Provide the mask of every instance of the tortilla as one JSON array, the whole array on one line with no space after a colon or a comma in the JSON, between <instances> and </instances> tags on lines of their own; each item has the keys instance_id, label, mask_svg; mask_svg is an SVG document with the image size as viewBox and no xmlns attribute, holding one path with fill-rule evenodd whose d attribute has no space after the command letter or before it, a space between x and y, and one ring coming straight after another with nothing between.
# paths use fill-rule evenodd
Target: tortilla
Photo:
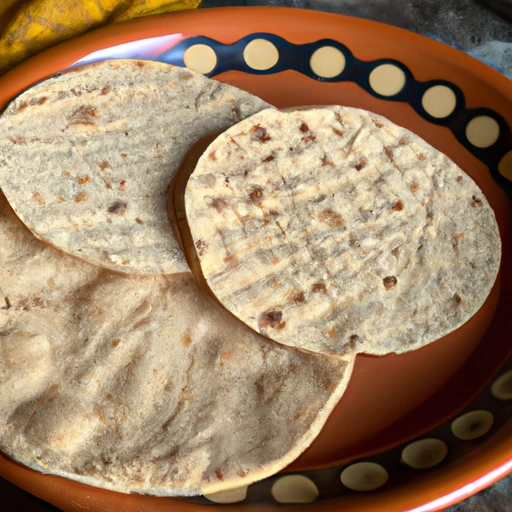
<instances>
[{"instance_id":1,"label":"tortilla","mask_svg":"<svg viewBox=\"0 0 512 512\"><path fill-rule=\"evenodd\" d=\"M188 270L169 223L166 205L166 192L173 173L186 152L196 139L206 134L222 130L269 105L253 95L186 69L162 63L127 60L113 60L87 65L43 81L23 93L9 105L0 120L0 186L18 215L37 237L70 254L112 270L143 274L184 272Z\"/></svg>"},{"instance_id":2,"label":"tortilla","mask_svg":"<svg viewBox=\"0 0 512 512\"><path fill-rule=\"evenodd\" d=\"M230 312L256 331L280 343L328 354L363 353L373 354L400 353L416 349L440 338L464 324L482 305L496 281L501 255L501 243L495 215L477 184L446 156L409 131L376 114L354 108L331 106L283 112L268 109L248 118L216 137L200 158L185 187L183 230L191 233L187 247L194 271L198 269L214 296Z\"/></svg>"},{"instance_id":3,"label":"tortilla","mask_svg":"<svg viewBox=\"0 0 512 512\"><path fill-rule=\"evenodd\" d=\"M347 385L354 359L340 360L282 346L253 332L199 291L191 274L140 276L110 272L60 252L34 238L0 196L0 298L0 437L0 449L12 458L35 469L111 490L171 496L209 493L247 484L277 472L297 457L315 438Z\"/></svg>"}]
</instances>

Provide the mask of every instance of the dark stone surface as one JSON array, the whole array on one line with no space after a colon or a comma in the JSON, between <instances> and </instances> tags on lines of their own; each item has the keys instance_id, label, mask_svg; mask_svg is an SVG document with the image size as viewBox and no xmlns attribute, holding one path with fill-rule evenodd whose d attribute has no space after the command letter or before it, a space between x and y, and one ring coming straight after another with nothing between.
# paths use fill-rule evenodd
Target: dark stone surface
<instances>
[{"instance_id":1,"label":"dark stone surface","mask_svg":"<svg viewBox=\"0 0 512 512\"><path fill-rule=\"evenodd\" d=\"M446 509L446 512L512 512L512 475L508 476L492 486L469 498L453 506Z\"/></svg>"}]
</instances>

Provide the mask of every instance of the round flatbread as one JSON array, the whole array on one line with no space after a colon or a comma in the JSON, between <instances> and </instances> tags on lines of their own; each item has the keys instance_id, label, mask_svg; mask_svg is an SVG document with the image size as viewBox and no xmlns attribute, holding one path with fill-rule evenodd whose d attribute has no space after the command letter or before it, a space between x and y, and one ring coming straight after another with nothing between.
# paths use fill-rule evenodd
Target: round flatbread
<instances>
[{"instance_id":1,"label":"round flatbread","mask_svg":"<svg viewBox=\"0 0 512 512\"><path fill-rule=\"evenodd\" d=\"M169 223L166 205L166 192L173 174L186 151L201 136L222 130L269 105L253 95L186 69L161 63L129 60L114 60L90 64L48 79L32 87L14 100L0 117L0 186L18 215L37 237L64 251L94 264L118 271L144 274L184 272L188 270Z\"/></svg>"},{"instance_id":2,"label":"round flatbread","mask_svg":"<svg viewBox=\"0 0 512 512\"><path fill-rule=\"evenodd\" d=\"M347 385L354 360L341 360L285 347L256 334L199 291L190 273L170 276L133 276L107 271L60 252L34 238L20 222L0 194L0 390L0 449L12 458L35 469L111 490L162 495L191 495L214 492L248 484L276 472L294 460L315 438Z\"/></svg>"},{"instance_id":3,"label":"round flatbread","mask_svg":"<svg viewBox=\"0 0 512 512\"><path fill-rule=\"evenodd\" d=\"M415 349L446 335L466 322L481 307L496 280L501 256L501 243L495 215L477 184L452 161L417 136L382 117L363 110L335 106L287 111L265 110L237 124L217 137L201 156L185 187L183 228L190 231L189 257L198 259L200 270L211 291L224 307L256 331L282 343L330 354L361 352L372 354L399 353Z\"/></svg>"}]
</instances>

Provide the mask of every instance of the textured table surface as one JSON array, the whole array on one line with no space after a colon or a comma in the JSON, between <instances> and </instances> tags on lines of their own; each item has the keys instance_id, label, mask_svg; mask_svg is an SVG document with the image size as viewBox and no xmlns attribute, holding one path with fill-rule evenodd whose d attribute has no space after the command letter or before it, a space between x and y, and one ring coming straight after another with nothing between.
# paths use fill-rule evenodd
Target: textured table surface
<instances>
[{"instance_id":1,"label":"textured table surface","mask_svg":"<svg viewBox=\"0 0 512 512\"><path fill-rule=\"evenodd\" d=\"M512 80L512 23L508 21L512 16L512 0L313 0L203 0L203 7L272 5L314 9L345 14L384 22L429 36L464 51L491 66ZM512 474L489 488L466 500L445 510L449 512L512 512ZM6 512L59 512L55 508L30 496L4 480L0 479L0 494L5 500L0 508Z\"/></svg>"}]
</instances>

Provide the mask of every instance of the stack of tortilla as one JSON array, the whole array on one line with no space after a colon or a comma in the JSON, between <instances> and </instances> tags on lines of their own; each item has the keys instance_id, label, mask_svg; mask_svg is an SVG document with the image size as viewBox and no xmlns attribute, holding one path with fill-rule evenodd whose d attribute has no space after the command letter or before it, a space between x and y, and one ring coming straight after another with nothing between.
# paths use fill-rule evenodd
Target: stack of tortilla
<instances>
[{"instance_id":1,"label":"stack of tortilla","mask_svg":"<svg viewBox=\"0 0 512 512\"><path fill-rule=\"evenodd\" d=\"M422 346L458 327L477 311L492 287L499 266L500 240L493 212L475 183L445 157L408 132L373 114L336 107L281 113L250 94L183 69L159 63L119 60L85 66L42 82L17 97L0 117L0 387L0 449L12 458L36 469L116 491L172 496L202 495L249 484L283 469L312 443L347 387L356 353L402 352ZM198 162L185 190L168 190L189 147L202 136L224 130ZM175 236L167 211L167 195L187 211ZM189 258L198 262L191 272L178 240Z\"/></svg>"}]
</instances>

